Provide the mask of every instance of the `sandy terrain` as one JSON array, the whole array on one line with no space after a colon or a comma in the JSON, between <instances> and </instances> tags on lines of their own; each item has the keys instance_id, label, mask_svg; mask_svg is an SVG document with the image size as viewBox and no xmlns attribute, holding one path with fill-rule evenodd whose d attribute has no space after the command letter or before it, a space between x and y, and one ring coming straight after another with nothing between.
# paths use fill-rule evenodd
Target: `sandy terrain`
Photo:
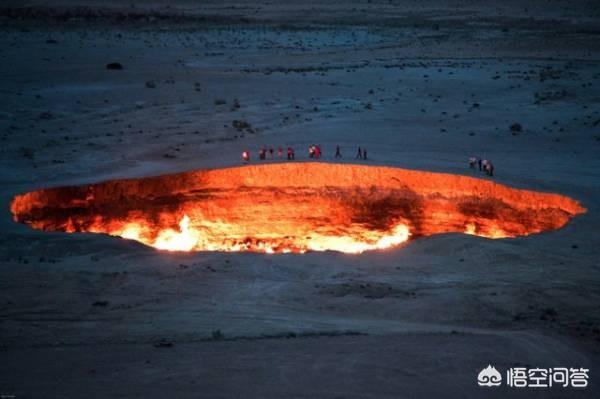
<instances>
[{"instance_id":1,"label":"sandy terrain","mask_svg":"<svg viewBox=\"0 0 600 399\"><path fill-rule=\"evenodd\" d=\"M387 397L599 397L600 334L600 185L600 8L596 2L541 1L521 2L415 2L348 1L340 4L306 1L287 4L175 1L168 7L156 2L107 2L65 1L5 2L0 9L0 204L0 394L27 397L325 397L330 398ZM578 200L589 210L558 231L514 239L492 240L459 234L440 235L412 241L398 249L354 255L333 252L277 255L238 253L166 253L120 238L88 234L43 233L12 221L8 205L15 194L42 188L240 164L241 151L267 145L294 146L301 161L309 143L320 143L325 151L323 162L333 162L334 145L342 145L343 162L353 162L357 145L368 147L370 164L483 176L466 168L468 156L479 155L495 161L497 181L510 186L565 194ZM476 374L489 363L502 370L512 367L590 367L590 387L539 389L479 388ZM110 62L122 63L123 70L106 70ZM234 121L246 121L251 128L236 129ZM509 129L515 122L523 127L518 133Z\"/></svg>"}]
</instances>

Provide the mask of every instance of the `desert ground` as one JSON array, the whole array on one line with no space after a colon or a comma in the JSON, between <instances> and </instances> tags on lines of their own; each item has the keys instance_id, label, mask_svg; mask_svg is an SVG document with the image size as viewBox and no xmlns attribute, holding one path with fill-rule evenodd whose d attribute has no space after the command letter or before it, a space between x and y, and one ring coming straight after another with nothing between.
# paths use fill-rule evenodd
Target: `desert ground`
<instances>
[{"instance_id":1,"label":"desert ground","mask_svg":"<svg viewBox=\"0 0 600 399\"><path fill-rule=\"evenodd\" d=\"M595 1L416 1L272 2L220 1L132 2L68 1L6 1L0 8L0 356L0 395L19 398L197 397L224 398L332 398L599 397L600 343L600 54L600 5ZM15 195L37 189L240 165L242 151L267 146L295 146L299 163L307 159L306 147L315 142L324 148L323 162L361 163L491 178L467 168L469 155L490 158L496 167L494 181L514 187L563 194L580 201L588 210L560 230L516 238L494 240L462 234L447 234L412 240L396 248L354 255L335 252L282 254L159 251L133 241L104 235L41 232L13 221L9 205ZM487 388L477 386L477 373L489 364L504 370L510 367L583 367L591 369L588 388ZM368 148L369 161L355 160L357 146ZM336 144L342 146L342 161L332 158ZM106 69L108 63L121 63L122 70Z\"/></svg>"}]
</instances>

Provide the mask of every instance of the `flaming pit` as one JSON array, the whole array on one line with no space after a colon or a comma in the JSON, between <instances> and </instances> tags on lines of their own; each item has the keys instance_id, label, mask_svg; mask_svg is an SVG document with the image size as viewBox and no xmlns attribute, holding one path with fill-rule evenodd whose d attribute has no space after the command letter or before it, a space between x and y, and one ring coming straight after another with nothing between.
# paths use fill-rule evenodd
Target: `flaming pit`
<instances>
[{"instance_id":1,"label":"flaming pit","mask_svg":"<svg viewBox=\"0 0 600 399\"><path fill-rule=\"evenodd\" d=\"M44 189L16 196L10 205L14 220L44 231L103 233L135 240L161 250L182 251L246 251L276 253L334 250L349 253L394 247L410 239L441 233L465 233L494 239L527 235L562 228L572 217L586 211L577 201L562 195L515 189L486 180L457 175L408 170L386 167L316 163L290 163L249 166L212 170L201 170L148 178L115 180L90 185Z\"/></svg>"}]
</instances>

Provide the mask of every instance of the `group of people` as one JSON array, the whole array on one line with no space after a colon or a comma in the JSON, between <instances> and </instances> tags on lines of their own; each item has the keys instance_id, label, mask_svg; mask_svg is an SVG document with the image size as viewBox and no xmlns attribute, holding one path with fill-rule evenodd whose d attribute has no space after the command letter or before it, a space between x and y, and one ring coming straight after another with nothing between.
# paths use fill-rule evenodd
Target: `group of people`
<instances>
[{"instance_id":1,"label":"group of people","mask_svg":"<svg viewBox=\"0 0 600 399\"><path fill-rule=\"evenodd\" d=\"M471 169L475 169L477 164L479 171L483 171L485 173L489 176L493 176L494 170L494 166L491 161L477 157L474 156L469 158L469 166Z\"/></svg>"},{"instance_id":2,"label":"group of people","mask_svg":"<svg viewBox=\"0 0 600 399\"><path fill-rule=\"evenodd\" d=\"M366 160L367 158L367 152L366 148L362 147L358 147L358 153L357 151L356 159L361 159Z\"/></svg>"},{"instance_id":3,"label":"group of people","mask_svg":"<svg viewBox=\"0 0 600 399\"><path fill-rule=\"evenodd\" d=\"M494 166L491 161L477 156L473 156L469 158L469 167L475 170L478 166L479 171L483 171L487 176L494 176ZM273 159L275 155L275 150L272 146L268 148L264 146L259 149L259 160ZM320 145L311 144L308 148L309 158L314 159L320 159L323 153ZM356 158L357 159L367 160L367 150L363 147L358 147ZM295 160L295 152L293 147L289 146L287 148L287 160ZM246 150L242 152L242 159L245 163L250 162L250 150ZM276 152L277 158L282 159L284 151L280 145ZM342 158L341 148L337 144L335 154L335 158Z\"/></svg>"},{"instance_id":4,"label":"group of people","mask_svg":"<svg viewBox=\"0 0 600 399\"><path fill-rule=\"evenodd\" d=\"M260 160L265 160L268 158L273 159L275 155L275 151L273 147L267 148L263 146L258 152ZM287 160L295 160L295 150L291 147L287 147ZM245 163L250 161L250 151L245 149L242 153L242 159ZM280 145L277 150L277 158L283 158L283 149Z\"/></svg>"},{"instance_id":5,"label":"group of people","mask_svg":"<svg viewBox=\"0 0 600 399\"><path fill-rule=\"evenodd\" d=\"M259 160L274 159L276 153L277 158L282 159L284 151L283 147L279 146L276 151L272 146L268 148L264 146L259 149L258 154ZM323 153L320 145L311 144L308 148L309 158L314 159L319 159L322 157ZM367 150L363 147L358 147L356 159L360 159L367 160ZM295 152L293 147L289 146L287 148L287 160L295 160ZM242 160L247 163L251 158L249 149L242 152ZM336 147L335 158L342 158L341 148L338 144Z\"/></svg>"}]
</instances>

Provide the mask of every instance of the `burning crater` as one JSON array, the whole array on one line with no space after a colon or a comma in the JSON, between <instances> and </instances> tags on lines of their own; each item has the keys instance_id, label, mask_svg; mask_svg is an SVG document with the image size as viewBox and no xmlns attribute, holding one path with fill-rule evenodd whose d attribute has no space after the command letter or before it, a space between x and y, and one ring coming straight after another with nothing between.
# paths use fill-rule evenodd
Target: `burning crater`
<instances>
[{"instance_id":1,"label":"burning crater","mask_svg":"<svg viewBox=\"0 0 600 399\"><path fill-rule=\"evenodd\" d=\"M409 239L441 233L458 232L492 238L516 237L562 228L572 217L586 211L578 202L566 196L510 188L490 181L457 175L406 170L396 168L318 163L288 163L238 167L216 170L203 170L148 178L116 180L91 185L45 189L16 196L10 207L15 221L25 223L36 229L48 231L104 233L138 241L161 250L213 251L296 252L332 250L353 253L395 246Z\"/></svg>"}]
</instances>

